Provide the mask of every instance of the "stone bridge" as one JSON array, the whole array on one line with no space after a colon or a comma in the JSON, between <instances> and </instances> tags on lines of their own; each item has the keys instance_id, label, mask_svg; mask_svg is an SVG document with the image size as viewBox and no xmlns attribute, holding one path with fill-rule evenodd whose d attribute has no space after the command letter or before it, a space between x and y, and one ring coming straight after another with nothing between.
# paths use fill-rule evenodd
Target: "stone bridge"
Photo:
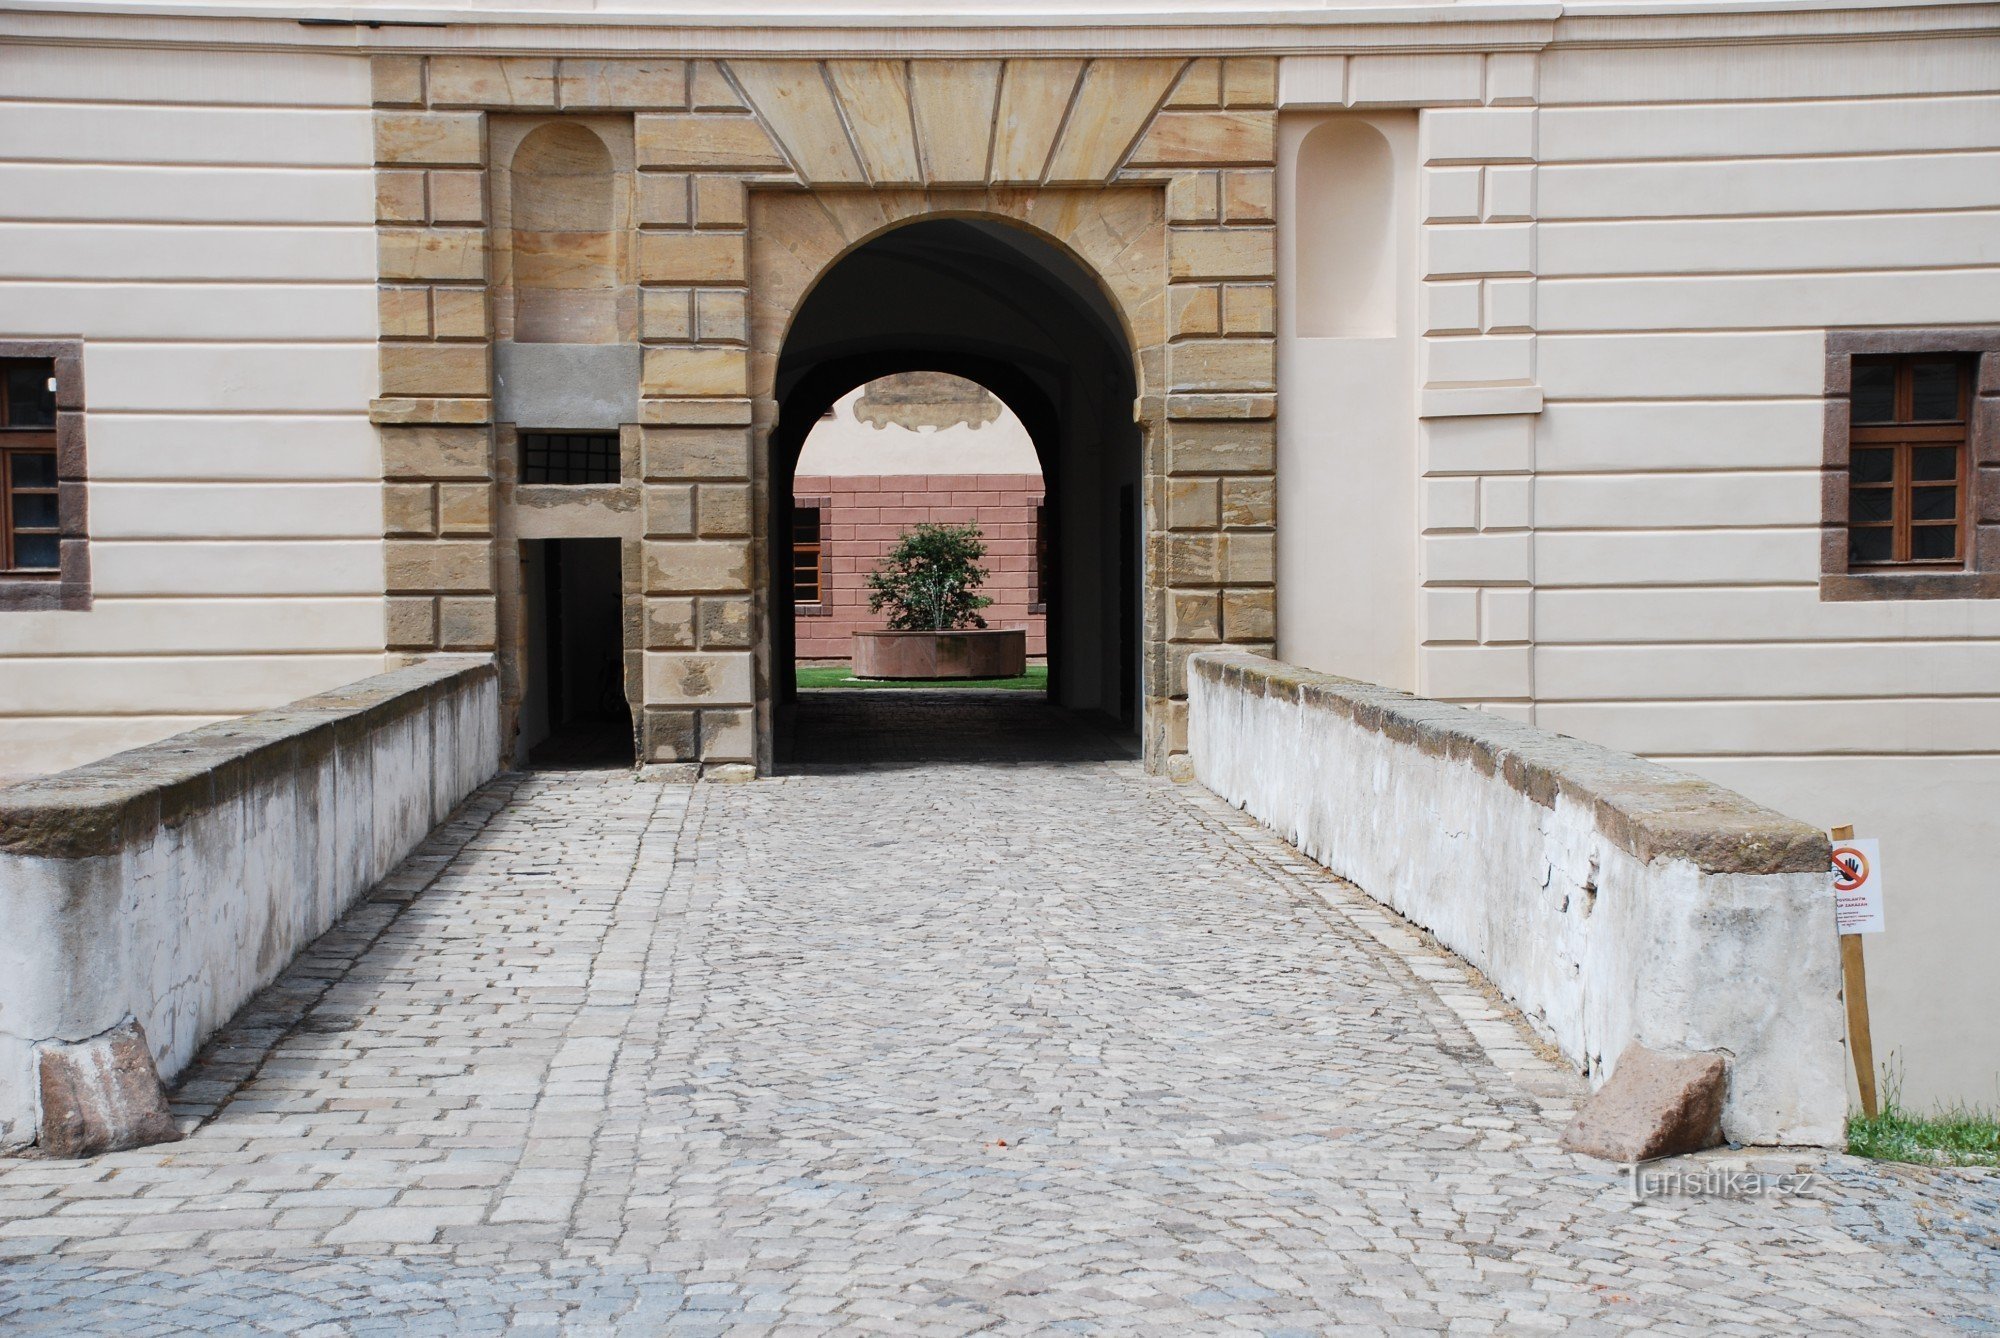
<instances>
[{"instance_id":1,"label":"stone bridge","mask_svg":"<svg viewBox=\"0 0 2000 1338\"><path fill-rule=\"evenodd\" d=\"M2000 1287L1992 1181L1895 1170L1814 1150L1726 1149L1663 1164L1643 1195L1623 1170L1557 1146L1584 1083L1477 972L1205 788L1147 774L1123 738L1021 697L872 694L809 697L786 774L742 784L659 782L622 770L507 773L483 785L208 1042L172 1093L184 1141L78 1160L0 1161L0 1329L9 1332L570 1333L1373 1332L1988 1332Z\"/></svg>"}]
</instances>

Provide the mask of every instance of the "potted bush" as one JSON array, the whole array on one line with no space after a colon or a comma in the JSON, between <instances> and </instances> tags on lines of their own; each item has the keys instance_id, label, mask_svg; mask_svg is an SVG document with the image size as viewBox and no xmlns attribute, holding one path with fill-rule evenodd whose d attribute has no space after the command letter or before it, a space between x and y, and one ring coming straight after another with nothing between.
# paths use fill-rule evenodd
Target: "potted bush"
<instances>
[{"instance_id":1,"label":"potted bush","mask_svg":"<svg viewBox=\"0 0 2000 1338\"><path fill-rule=\"evenodd\" d=\"M993 602L977 592L990 574L979 562L987 552L979 526L923 523L905 532L869 576L871 612L887 612L889 630L855 633L853 673L856 677L906 679L1001 678L1019 676L1026 668L1026 629L990 629L979 611Z\"/></svg>"}]
</instances>

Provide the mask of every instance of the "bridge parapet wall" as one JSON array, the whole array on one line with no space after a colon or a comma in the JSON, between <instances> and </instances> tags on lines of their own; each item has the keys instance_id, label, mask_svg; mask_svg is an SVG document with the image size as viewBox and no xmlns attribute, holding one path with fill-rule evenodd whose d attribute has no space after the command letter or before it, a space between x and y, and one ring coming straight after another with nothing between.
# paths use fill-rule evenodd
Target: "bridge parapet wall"
<instances>
[{"instance_id":1,"label":"bridge parapet wall","mask_svg":"<svg viewBox=\"0 0 2000 1338\"><path fill-rule=\"evenodd\" d=\"M39 1126L38 1050L103 1036L130 1016L142 1025L162 1078L178 1074L209 1035L401 860L473 790L500 770L498 678L489 657L438 657L277 708L180 734L88 765L0 790L0 1069L0 1147L30 1142Z\"/></svg>"},{"instance_id":2,"label":"bridge parapet wall","mask_svg":"<svg viewBox=\"0 0 2000 1338\"><path fill-rule=\"evenodd\" d=\"M1723 1132L1741 1144L1839 1144L1846 1108L1839 960L1825 834L1713 784L1633 756L1487 714L1234 651L1191 658L1189 745L1197 779L1287 838L1304 853L1426 930L1482 972L1599 1087L1628 1044L1724 1054L1731 1066Z\"/></svg>"}]
</instances>

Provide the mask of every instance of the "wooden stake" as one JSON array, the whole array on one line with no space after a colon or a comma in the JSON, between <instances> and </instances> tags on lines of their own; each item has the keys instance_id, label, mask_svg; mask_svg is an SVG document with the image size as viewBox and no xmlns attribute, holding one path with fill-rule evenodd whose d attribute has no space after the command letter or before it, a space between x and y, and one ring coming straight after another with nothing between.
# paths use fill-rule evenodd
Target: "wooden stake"
<instances>
[{"instance_id":1,"label":"wooden stake","mask_svg":"<svg viewBox=\"0 0 2000 1338\"><path fill-rule=\"evenodd\" d=\"M1840 939L1844 989L1850 1049L1855 1068L1863 1111L1868 1118L1876 1117L1879 1111L1866 987L1865 961L1861 934L1841 934ZM1833 827L1830 834L1835 842L1853 839L1855 831L1850 824Z\"/></svg>"}]
</instances>

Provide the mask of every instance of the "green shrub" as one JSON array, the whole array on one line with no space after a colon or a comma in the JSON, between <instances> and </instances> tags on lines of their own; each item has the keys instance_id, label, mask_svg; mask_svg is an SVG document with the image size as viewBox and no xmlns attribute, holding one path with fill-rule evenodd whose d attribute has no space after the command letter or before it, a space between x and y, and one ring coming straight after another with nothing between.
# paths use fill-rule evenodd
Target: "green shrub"
<instances>
[{"instance_id":1,"label":"green shrub","mask_svg":"<svg viewBox=\"0 0 2000 1338\"><path fill-rule=\"evenodd\" d=\"M872 612L889 611L889 629L899 631L937 631L987 627L977 611L993 601L976 593L990 573L978 563L987 552L979 526L924 523L904 533L868 578L871 593L869 605Z\"/></svg>"}]
</instances>

